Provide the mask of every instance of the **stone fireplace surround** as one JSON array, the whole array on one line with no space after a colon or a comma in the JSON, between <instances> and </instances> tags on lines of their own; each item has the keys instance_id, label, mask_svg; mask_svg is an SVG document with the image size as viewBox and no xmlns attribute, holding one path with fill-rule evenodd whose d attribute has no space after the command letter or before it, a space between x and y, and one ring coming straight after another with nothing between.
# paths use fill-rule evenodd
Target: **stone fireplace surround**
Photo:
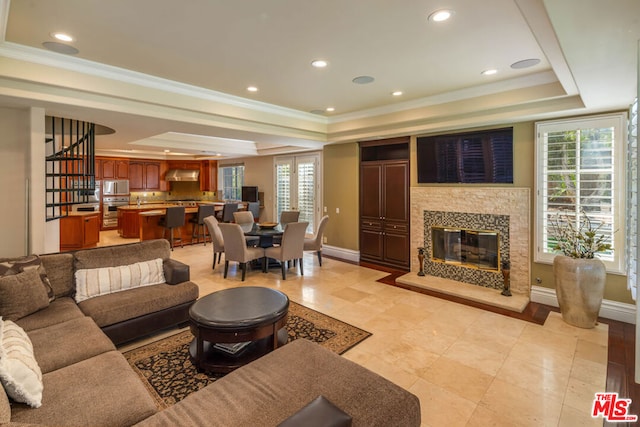
<instances>
[{"instance_id":1,"label":"stone fireplace surround","mask_svg":"<svg viewBox=\"0 0 640 427\"><path fill-rule=\"evenodd\" d=\"M530 190L526 188L498 187L482 187L467 186L463 187L411 187L411 274L416 274L419 269L417 254L418 248L425 246L425 235L429 232L426 211L440 212L436 219L436 223L453 218L464 218L460 213L473 215L468 218L476 219L485 217L494 222L504 223L504 218L508 219L507 247L500 248L510 263L511 292L530 298ZM472 273L473 279L464 281L478 286L501 289L502 273L490 272L479 272L491 274L483 279ZM436 271L425 271L427 275L431 274L460 281L460 269L479 271L459 266L446 266L454 268L448 273L441 273L441 263ZM466 225L456 220L449 223L437 223L443 226L461 226ZM428 262L435 263L429 259L431 254L428 250L425 257L425 266ZM497 289L495 295L502 297ZM499 224L494 229L500 229Z\"/></svg>"}]
</instances>

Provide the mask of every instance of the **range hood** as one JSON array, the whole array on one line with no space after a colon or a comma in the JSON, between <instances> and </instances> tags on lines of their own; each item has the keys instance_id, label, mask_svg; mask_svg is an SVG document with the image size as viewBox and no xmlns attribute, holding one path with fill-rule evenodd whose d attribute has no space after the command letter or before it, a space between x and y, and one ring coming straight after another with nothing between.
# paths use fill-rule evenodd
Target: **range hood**
<instances>
[{"instance_id":1,"label":"range hood","mask_svg":"<svg viewBox=\"0 0 640 427\"><path fill-rule=\"evenodd\" d=\"M188 181L192 182L195 181L199 181L199 170L185 169L172 169L168 170L165 176L165 180L174 182L177 181Z\"/></svg>"}]
</instances>

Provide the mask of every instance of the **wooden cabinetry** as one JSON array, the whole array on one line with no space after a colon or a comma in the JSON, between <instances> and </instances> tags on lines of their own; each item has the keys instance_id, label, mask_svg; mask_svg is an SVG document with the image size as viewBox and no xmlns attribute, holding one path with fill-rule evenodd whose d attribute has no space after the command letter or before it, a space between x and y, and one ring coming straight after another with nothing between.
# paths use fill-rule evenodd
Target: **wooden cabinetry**
<instances>
[{"instance_id":1,"label":"wooden cabinetry","mask_svg":"<svg viewBox=\"0 0 640 427\"><path fill-rule=\"evenodd\" d=\"M104 158L95 158L95 169L96 179L129 179L129 159Z\"/></svg>"},{"instance_id":2,"label":"wooden cabinetry","mask_svg":"<svg viewBox=\"0 0 640 427\"><path fill-rule=\"evenodd\" d=\"M60 219L60 250L64 251L95 247L99 241L100 223L100 212L83 215L71 215Z\"/></svg>"},{"instance_id":3,"label":"wooden cabinetry","mask_svg":"<svg viewBox=\"0 0 640 427\"><path fill-rule=\"evenodd\" d=\"M131 191L149 190L153 190L157 191L161 190L161 161L147 161L131 160L129 163L129 186Z\"/></svg>"},{"instance_id":4,"label":"wooden cabinetry","mask_svg":"<svg viewBox=\"0 0 640 427\"><path fill-rule=\"evenodd\" d=\"M409 154L409 138L395 138L390 140L362 143L360 145L361 157L360 176L360 260L404 269L410 269L410 220L409 187L410 183Z\"/></svg>"},{"instance_id":5,"label":"wooden cabinetry","mask_svg":"<svg viewBox=\"0 0 640 427\"><path fill-rule=\"evenodd\" d=\"M200 191L217 191L217 161L213 160L205 160L201 161L200 170Z\"/></svg>"}]
</instances>

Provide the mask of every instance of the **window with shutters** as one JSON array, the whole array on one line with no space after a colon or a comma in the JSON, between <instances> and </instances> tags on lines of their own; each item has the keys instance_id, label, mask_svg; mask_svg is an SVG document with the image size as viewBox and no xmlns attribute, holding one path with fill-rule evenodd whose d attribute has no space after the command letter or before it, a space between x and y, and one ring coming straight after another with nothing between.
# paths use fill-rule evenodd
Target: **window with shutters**
<instances>
[{"instance_id":1,"label":"window with shutters","mask_svg":"<svg viewBox=\"0 0 640 427\"><path fill-rule=\"evenodd\" d=\"M275 173L276 187L275 218L280 218L281 212L289 210L295 210L300 211L299 222L308 222L307 234L313 234L321 215L320 210L321 203L320 178L320 156L316 154L294 156L284 156L275 158Z\"/></svg>"},{"instance_id":2,"label":"window with shutters","mask_svg":"<svg viewBox=\"0 0 640 427\"><path fill-rule=\"evenodd\" d=\"M221 185L219 198L226 200L242 200L242 187L244 184L244 164L235 164L233 165L223 165L218 168L218 181Z\"/></svg>"},{"instance_id":3,"label":"window with shutters","mask_svg":"<svg viewBox=\"0 0 640 427\"><path fill-rule=\"evenodd\" d=\"M626 138L626 115L616 114L568 120L542 122L536 123L536 163L537 167L536 240L535 262L551 263L556 254L553 248L555 244L549 231L550 223L561 217L578 228L585 213L599 232L605 235L613 250L597 255L604 261L610 273L623 273L624 245L624 175L624 146Z\"/></svg>"}]
</instances>

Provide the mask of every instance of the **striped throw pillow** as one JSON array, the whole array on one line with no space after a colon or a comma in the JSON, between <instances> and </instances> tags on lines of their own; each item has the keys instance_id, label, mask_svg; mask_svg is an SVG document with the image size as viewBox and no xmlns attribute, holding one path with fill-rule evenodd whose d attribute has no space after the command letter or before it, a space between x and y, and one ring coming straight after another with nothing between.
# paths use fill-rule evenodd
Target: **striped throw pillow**
<instances>
[{"instance_id":1,"label":"striped throw pillow","mask_svg":"<svg viewBox=\"0 0 640 427\"><path fill-rule=\"evenodd\" d=\"M161 257L153 260L127 265L115 267L108 267L92 269L80 269L75 272L76 290L75 299L78 304L87 299L98 296L122 291L138 287L165 283L163 267L163 262Z\"/></svg>"},{"instance_id":2,"label":"striped throw pillow","mask_svg":"<svg viewBox=\"0 0 640 427\"><path fill-rule=\"evenodd\" d=\"M13 322L0 318L0 380L8 396L17 402L25 403L34 408L40 407L42 402L43 384L41 370L35 359L32 344L25 331Z\"/></svg>"}]
</instances>

